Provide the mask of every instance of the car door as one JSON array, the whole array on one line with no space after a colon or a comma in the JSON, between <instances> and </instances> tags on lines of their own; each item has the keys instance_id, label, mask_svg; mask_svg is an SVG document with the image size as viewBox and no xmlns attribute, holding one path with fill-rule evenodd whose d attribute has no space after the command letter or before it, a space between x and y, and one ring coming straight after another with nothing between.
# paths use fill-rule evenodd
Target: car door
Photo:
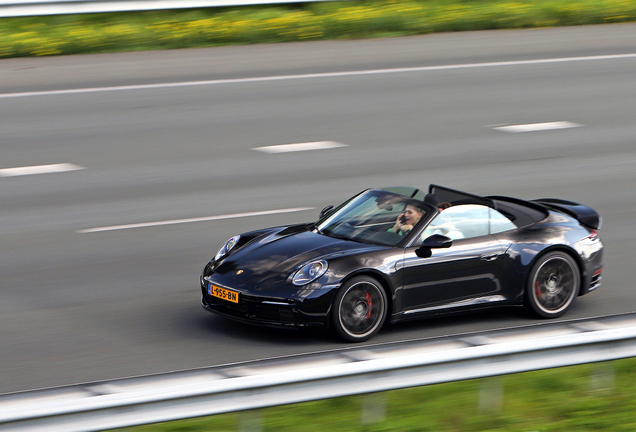
<instances>
[{"instance_id":1,"label":"car door","mask_svg":"<svg viewBox=\"0 0 636 432\"><path fill-rule=\"evenodd\" d=\"M405 248L404 260L400 264L403 273L402 302L402 310L408 314L441 310L453 307L470 306L489 302L505 300L501 293L501 270L499 261L504 251L501 242L490 233L489 220L489 208L484 205L457 205L443 211L424 229L419 238L412 246ZM430 256L418 256L416 252L423 240L433 234L441 234L451 238L453 242L450 248L430 249Z\"/></svg>"}]
</instances>

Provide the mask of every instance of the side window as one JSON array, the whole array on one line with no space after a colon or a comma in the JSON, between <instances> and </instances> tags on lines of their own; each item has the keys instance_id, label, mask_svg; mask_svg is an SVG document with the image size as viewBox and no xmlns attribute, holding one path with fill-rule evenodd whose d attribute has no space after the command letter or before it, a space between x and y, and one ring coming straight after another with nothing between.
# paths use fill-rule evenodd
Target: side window
<instances>
[{"instance_id":1,"label":"side window","mask_svg":"<svg viewBox=\"0 0 636 432\"><path fill-rule=\"evenodd\" d=\"M494 209L490 209L490 233L493 234L499 233L511 230L517 228L515 224L502 214Z\"/></svg>"},{"instance_id":2,"label":"side window","mask_svg":"<svg viewBox=\"0 0 636 432\"><path fill-rule=\"evenodd\" d=\"M489 208L485 206L479 205L465 204L451 207L444 210L434 218L423 232L419 241L419 243L431 235L436 234L441 234L454 240L472 238L489 234Z\"/></svg>"}]
</instances>

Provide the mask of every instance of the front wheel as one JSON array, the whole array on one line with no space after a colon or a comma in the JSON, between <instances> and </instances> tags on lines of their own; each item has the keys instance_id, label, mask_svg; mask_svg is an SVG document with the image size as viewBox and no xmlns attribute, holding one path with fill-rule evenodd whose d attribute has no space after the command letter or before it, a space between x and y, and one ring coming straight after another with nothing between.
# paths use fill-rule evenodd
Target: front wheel
<instances>
[{"instance_id":1,"label":"front wheel","mask_svg":"<svg viewBox=\"0 0 636 432\"><path fill-rule=\"evenodd\" d=\"M371 277L359 276L351 279L342 286L336 296L332 310L332 320L336 332L342 339L352 342L359 342L366 341L379 331L387 315L387 299L385 291L377 280Z\"/></svg>"},{"instance_id":2,"label":"front wheel","mask_svg":"<svg viewBox=\"0 0 636 432\"><path fill-rule=\"evenodd\" d=\"M530 273L526 290L526 297L529 306L535 314L545 318L555 318L564 314L571 306L579 292L580 282L580 275L579 268L575 260L569 255L563 252L551 252L541 257L535 264Z\"/></svg>"}]
</instances>

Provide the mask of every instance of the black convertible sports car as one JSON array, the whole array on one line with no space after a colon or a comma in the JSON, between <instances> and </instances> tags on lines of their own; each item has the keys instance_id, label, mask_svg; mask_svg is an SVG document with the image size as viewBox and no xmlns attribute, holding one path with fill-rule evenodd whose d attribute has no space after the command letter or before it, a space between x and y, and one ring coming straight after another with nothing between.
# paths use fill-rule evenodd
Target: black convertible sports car
<instances>
[{"instance_id":1,"label":"black convertible sports car","mask_svg":"<svg viewBox=\"0 0 636 432\"><path fill-rule=\"evenodd\" d=\"M364 341L373 336L387 320L391 323L454 312L501 306L526 306L543 318L559 317L569 309L576 297L598 288L601 282L603 245L597 235L602 221L596 211L584 205L557 199L523 200L499 196L482 197L431 184L427 194L415 188L401 187L366 190L335 208L329 206L323 210L317 222L255 231L231 237L205 267L200 279L203 308L239 321L266 326L322 326L333 330L346 341Z\"/></svg>"}]
</instances>

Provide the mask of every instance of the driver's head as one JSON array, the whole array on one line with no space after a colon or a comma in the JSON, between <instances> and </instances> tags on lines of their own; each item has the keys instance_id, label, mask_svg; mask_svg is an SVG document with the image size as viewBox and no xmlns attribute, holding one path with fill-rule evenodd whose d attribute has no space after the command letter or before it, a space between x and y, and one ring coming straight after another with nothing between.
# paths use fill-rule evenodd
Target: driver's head
<instances>
[{"instance_id":1,"label":"driver's head","mask_svg":"<svg viewBox=\"0 0 636 432\"><path fill-rule=\"evenodd\" d=\"M410 205L407 205L403 213L404 216L406 220L406 224L414 225L418 222L422 215L422 210L414 206L409 204Z\"/></svg>"}]
</instances>

